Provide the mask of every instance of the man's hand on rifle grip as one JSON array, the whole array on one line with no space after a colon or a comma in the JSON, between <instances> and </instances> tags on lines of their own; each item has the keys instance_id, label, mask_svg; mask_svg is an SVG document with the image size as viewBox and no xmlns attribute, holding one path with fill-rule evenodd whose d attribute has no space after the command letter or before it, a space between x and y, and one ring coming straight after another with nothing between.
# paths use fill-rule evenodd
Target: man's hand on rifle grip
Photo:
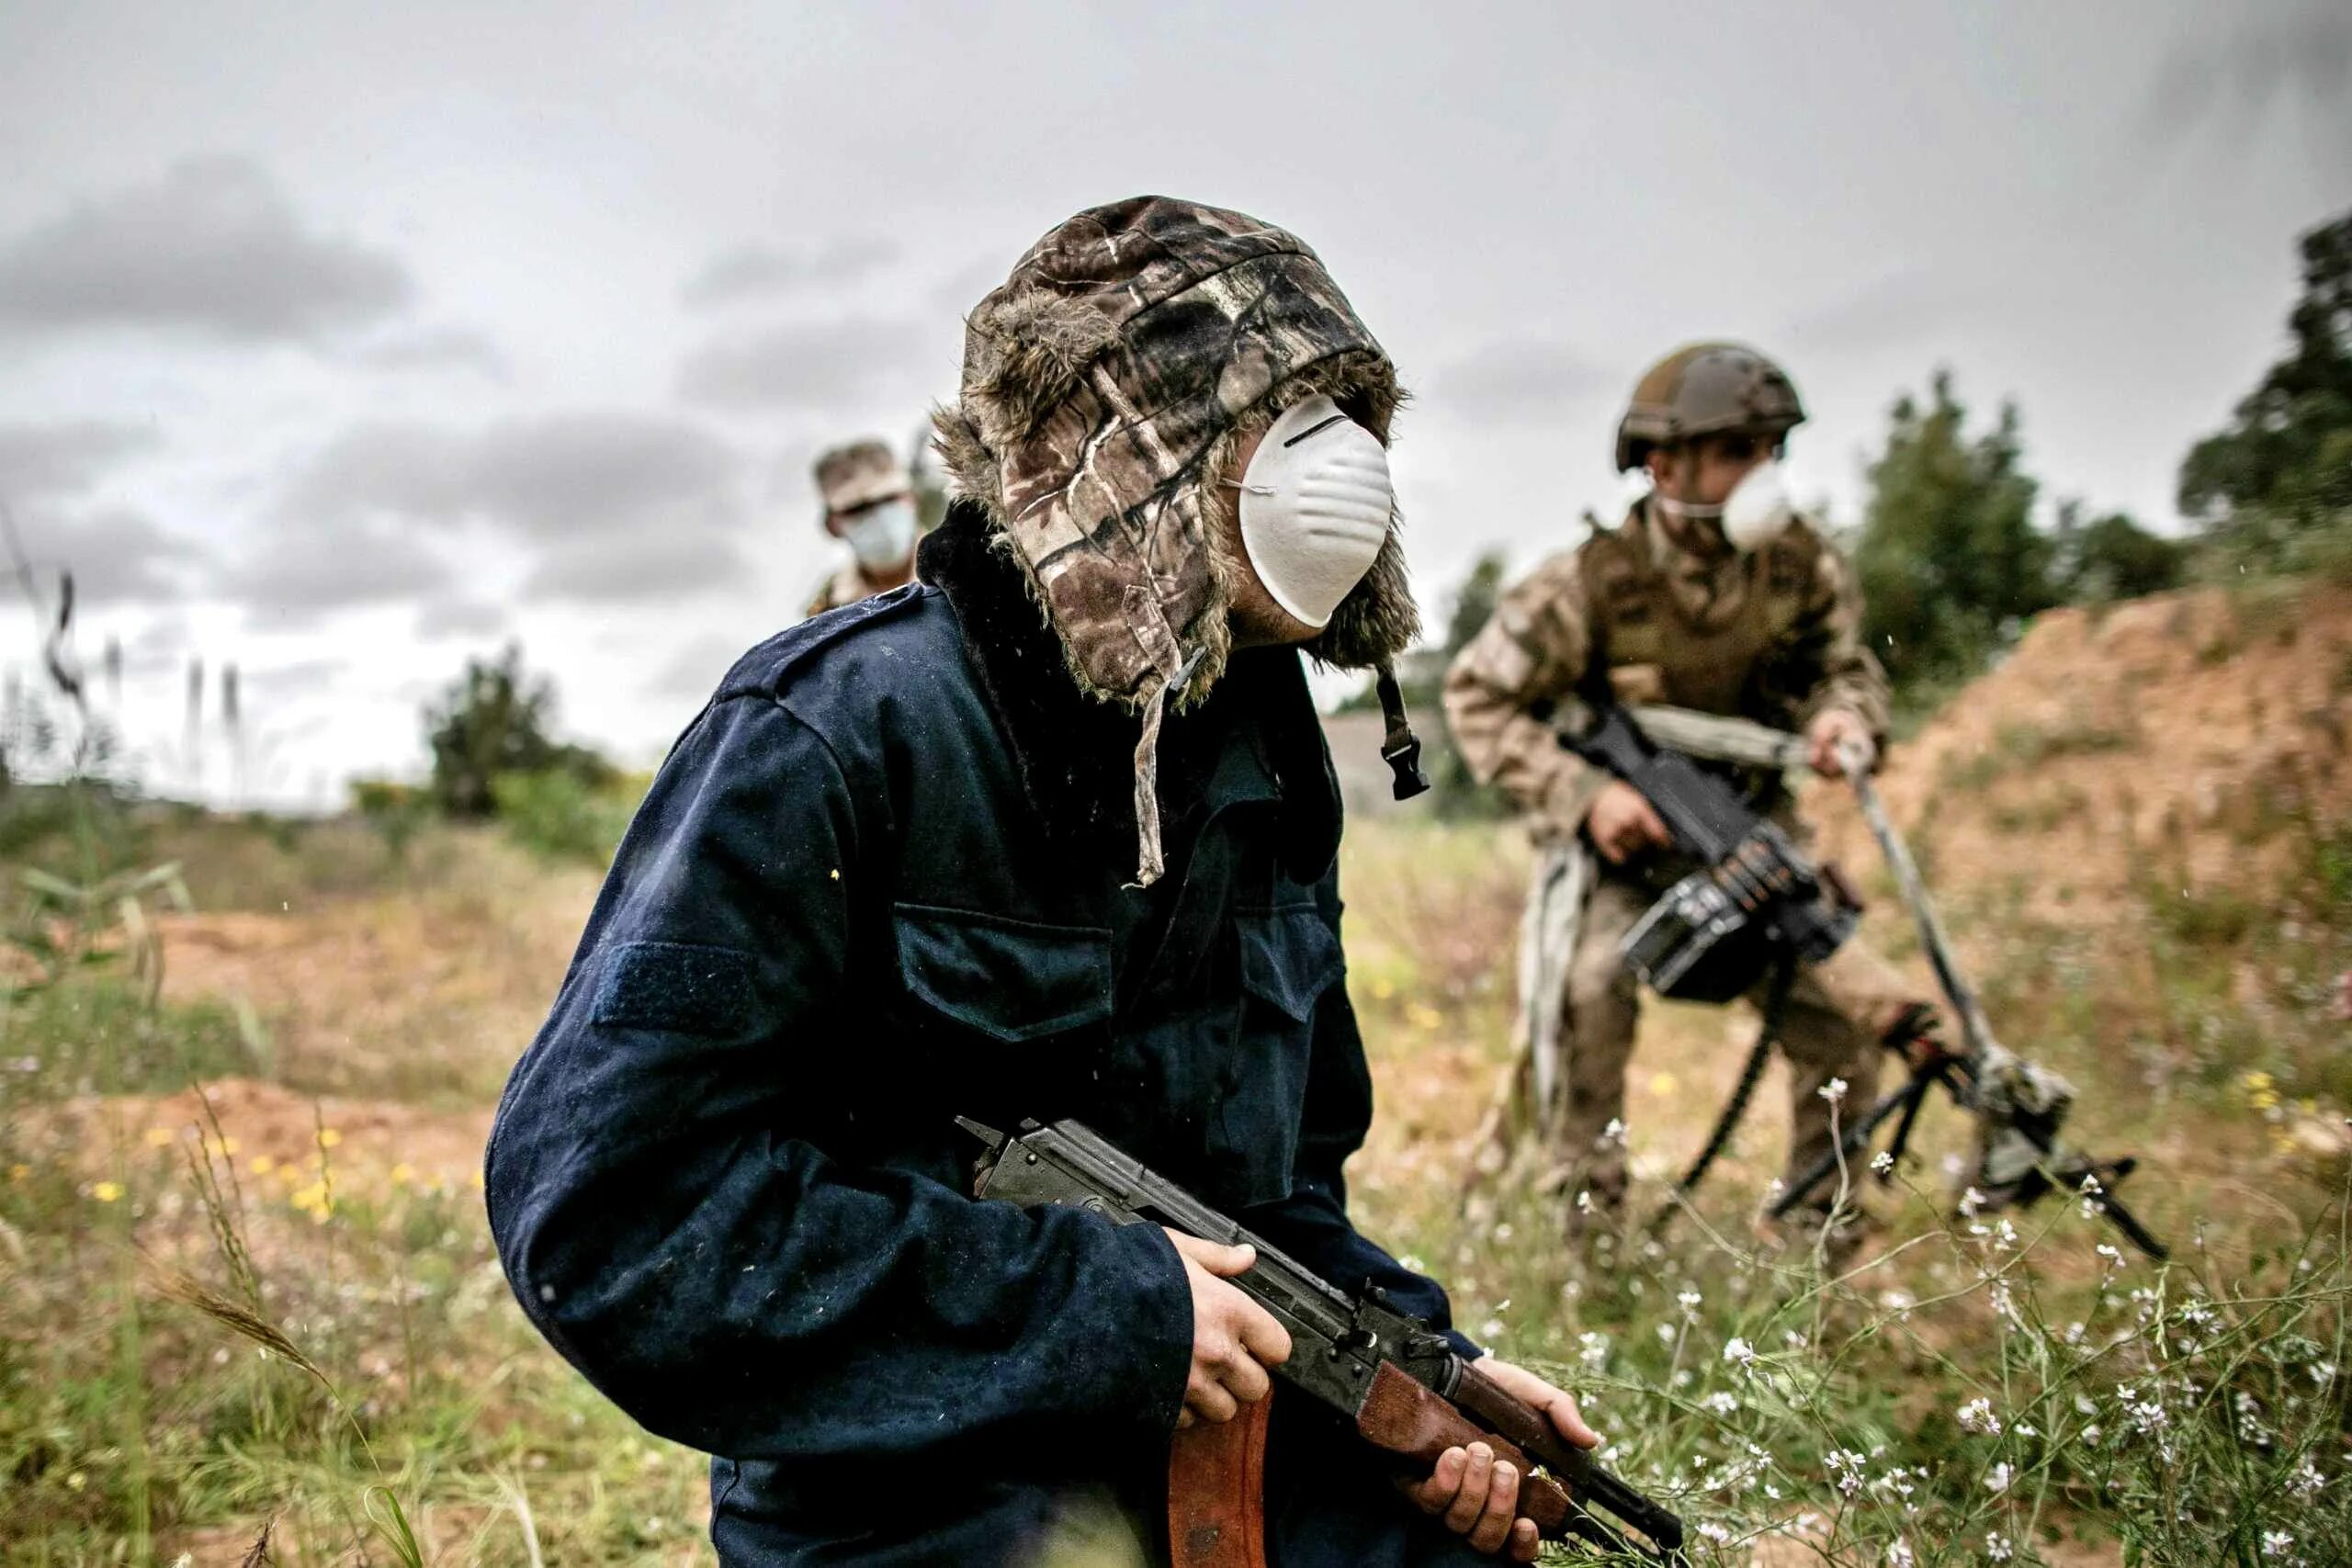
<instances>
[{"instance_id":1,"label":"man's hand on rifle grip","mask_svg":"<svg viewBox=\"0 0 2352 1568\"><path fill-rule=\"evenodd\" d=\"M1490 1553L1503 1551L1512 1562L1533 1562L1541 1540L1532 1520L1514 1518L1521 1478L1510 1464L1498 1462L1487 1443L1446 1450L1428 1481L1406 1487L1407 1493L1427 1514L1442 1515L1447 1527L1466 1537L1473 1549ZM1597 1447L1600 1438L1584 1421L1571 1395L1514 1364L1488 1356L1473 1364L1506 1392L1545 1416L1565 1440L1583 1449Z\"/></svg>"},{"instance_id":2,"label":"man's hand on rifle grip","mask_svg":"<svg viewBox=\"0 0 2352 1568\"><path fill-rule=\"evenodd\" d=\"M1272 1387L1266 1369L1283 1363L1292 1352L1290 1337L1279 1322L1227 1280L1247 1271L1256 1261L1255 1249L1248 1245L1222 1246L1162 1226L1183 1260L1193 1307L1193 1348L1183 1407L1177 1419L1180 1428L1202 1420L1221 1424L1234 1418L1242 1404L1264 1399Z\"/></svg>"},{"instance_id":3,"label":"man's hand on rifle grip","mask_svg":"<svg viewBox=\"0 0 2352 1568\"><path fill-rule=\"evenodd\" d=\"M1809 748L1808 765L1815 773L1826 779L1837 779L1855 773L1868 773L1875 764L1875 748L1866 724L1859 716L1843 708L1832 708L1818 714L1805 730Z\"/></svg>"},{"instance_id":4,"label":"man's hand on rifle grip","mask_svg":"<svg viewBox=\"0 0 2352 1568\"><path fill-rule=\"evenodd\" d=\"M1668 829L1646 798L1630 784L1615 778L1600 789L1588 811L1585 827L1597 851L1611 863L1622 863L1646 848L1667 847L1672 842Z\"/></svg>"}]
</instances>

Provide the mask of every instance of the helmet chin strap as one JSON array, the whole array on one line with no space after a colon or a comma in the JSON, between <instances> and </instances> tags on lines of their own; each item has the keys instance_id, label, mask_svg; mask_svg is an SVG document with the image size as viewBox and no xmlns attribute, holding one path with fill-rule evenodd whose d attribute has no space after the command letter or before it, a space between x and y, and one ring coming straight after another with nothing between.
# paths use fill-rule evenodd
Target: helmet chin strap
<instances>
[{"instance_id":1,"label":"helmet chin strap","mask_svg":"<svg viewBox=\"0 0 2352 1568\"><path fill-rule=\"evenodd\" d=\"M1725 544L1721 525L1726 503L1690 502L1668 493L1663 484L1655 477L1648 502L1657 509L1668 532L1683 548L1706 555ZM1698 463L1696 452L1686 448L1672 457L1680 488L1690 488L1696 480Z\"/></svg>"}]
</instances>

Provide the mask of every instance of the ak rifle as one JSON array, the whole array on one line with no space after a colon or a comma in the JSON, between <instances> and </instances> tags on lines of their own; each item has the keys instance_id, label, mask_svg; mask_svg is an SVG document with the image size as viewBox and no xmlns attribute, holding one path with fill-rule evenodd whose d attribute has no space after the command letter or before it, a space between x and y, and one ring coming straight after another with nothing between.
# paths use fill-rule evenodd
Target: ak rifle
<instances>
[{"instance_id":1,"label":"ak rifle","mask_svg":"<svg viewBox=\"0 0 2352 1568\"><path fill-rule=\"evenodd\" d=\"M1117 1224L1155 1224L1219 1245L1250 1245L1257 1253L1252 1268L1229 1280L1283 1325L1294 1345L1290 1359L1271 1371L1277 1383L1341 1413L1368 1443L1424 1473L1447 1449L1482 1440L1523 1475L1517 1508L1550 1540L1575 1537L1599 1549L1679 1565L1683 1530L1676 1516L1619 1479L1558 1434L1545 1414L1522 1402L1481 1372L1426 1322L1395 1306L1376 1286L1353 1293L1338 1288L1076 1122L1026 1122L1009 1134L959 1116L958 1123L983 1145L976 1195L1026 1205L1055 1203L1090 1210ZM1223 1424L1201 1424L1178 1431L1171 1445L1169 1506L1170 1545L1176 1568L1264 1568L1261 1484L1270 1395ZM1594 1516L1597 1507L1646 1539L1646 1546Z\"/></svg>"}]
</instances>

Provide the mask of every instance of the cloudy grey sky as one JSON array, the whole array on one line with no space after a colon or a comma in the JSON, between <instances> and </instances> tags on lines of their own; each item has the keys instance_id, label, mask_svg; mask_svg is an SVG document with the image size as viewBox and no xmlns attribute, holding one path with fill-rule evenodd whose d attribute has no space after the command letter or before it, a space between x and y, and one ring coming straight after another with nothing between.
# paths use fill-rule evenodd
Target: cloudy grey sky
<instances>
[{"instance_id":1,"label":"cloudy grey sky","mask_svg":"<svg viewBox=\"0 0 2352 1568\"><path fill-rule=\"evenodd\" d=\"M153 787L229 786L218 756L193 777L176 716L188 657L247 670L252 789L326 801L348 773L420 768L416 703L467 656L515 637L560 680L569 728L639 761L656 756L735 651L786 622L829 564L805 470L822 441L874 430L903 441L955 378L962 313L1042 229L1080 207L1151 189L1236 206L1297 230L1318 248L1419 392L1396 457L1419 584L1429 607L1487 543L1527 563L1624 494L1607 460L1615 406L1645 362L1690 336L1743 335L1785 356L1815 414L1794 451L1800 491L1852 518L1861 461L1894 394L1948 363L1972 401L2021 403L2033 468L2053 491L2169 524L2174 467L2273 357L2294 288L2294 235L2352 204L2352 10L2328 0L1927 5L1004 6L146 5L12 0L0 24L0 488L40 559L73 562L85 590L85 652L112 634L130 653L120 716ZM29 625L0 617L0 658L27 662Z\"/></svg>"}]
</instances>

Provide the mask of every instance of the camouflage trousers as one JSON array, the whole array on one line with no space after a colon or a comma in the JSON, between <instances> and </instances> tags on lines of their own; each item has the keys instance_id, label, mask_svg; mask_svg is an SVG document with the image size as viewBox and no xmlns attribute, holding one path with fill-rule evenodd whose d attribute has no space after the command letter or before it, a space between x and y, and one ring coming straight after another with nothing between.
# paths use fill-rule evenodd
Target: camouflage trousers
<instances>
[{"instance_id":1,"label":"camouflage trousers","mask_svg":"<svg viewBox=\"0 0 2352 1568\"><path fill-rule=\"evenodd\" d=\"M1595 1209L1622 1203L1627 1179L1624 1114L1626 1077L1632 1058L1639 1008L1638 981L1622 959L1621 942L1655 901L1658 890L1604 870L1593 881L1566 967L1559 1034L1560 1084L1555 1145L1571 1193L1587 1192ZM1848 1091L1837 1113L1841 1120L1860 1114L1875 1098L1883 1040L1925 997L1888 964L1851 937L1828 962L1799 970L1782 1009L1778 1047L1789 1064L1792 1138L1785 1179L1792 1179L1831 1149L1832 1108L1820 1092L1833 1078L1843 1078ZM1734 1066L1727 1061L1721 1075L1677 1091L1706 1100L1698 1113L1710 1119L1734 1083ZM1768 1001L1769 979L1745 998L1759 1010Z\"/></svg>"}]
</instances>

